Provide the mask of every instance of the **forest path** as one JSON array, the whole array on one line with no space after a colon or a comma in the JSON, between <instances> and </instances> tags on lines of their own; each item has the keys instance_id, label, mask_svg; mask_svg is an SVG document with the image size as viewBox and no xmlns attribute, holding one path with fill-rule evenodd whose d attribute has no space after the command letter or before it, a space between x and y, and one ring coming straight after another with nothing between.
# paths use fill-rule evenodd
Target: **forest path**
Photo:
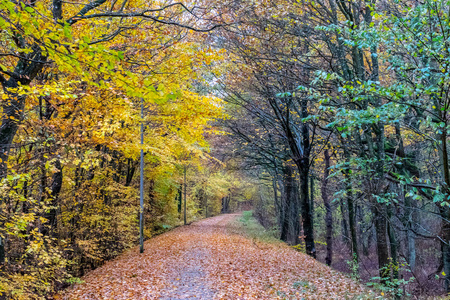
<instances>
[{"instance_id":1,"label":"forest path","mask_svg":"<svg viewBox=\"0 0 450 300\"><path fill-rule=\"evenodd\" d=\"M333 270L302 253L296 251L282 243L272 241L265 242L252 236L247 229L251 227L254 232L264 231L252 218L252 223L245 223L238 214L226 214L196 222L189 226L180 227L145 242L145 252L140 255L138 246L83 277L84 284L78 284L66 290L55 298L62 299L159 299L163 300L180 299L346 299L368 294L364 288L344 275ZM374 299L372 294L369 299Z\"/></svg>"}]
</instances>

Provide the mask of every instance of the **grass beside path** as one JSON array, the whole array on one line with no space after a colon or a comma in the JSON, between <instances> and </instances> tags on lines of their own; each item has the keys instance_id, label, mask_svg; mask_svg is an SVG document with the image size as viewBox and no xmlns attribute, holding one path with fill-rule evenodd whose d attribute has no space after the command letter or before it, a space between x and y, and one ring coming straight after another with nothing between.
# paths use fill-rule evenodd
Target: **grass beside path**
<instances>
[{"instance_id":1,"label":"grass beside path","mask_svg":"<svg viewBox=\"0 0 450 300\"><path fill-rule=\"evenodd\" d=\"M230 227L233 227L246 237L262 242L269 243L283 243L277 237L277 232L268 230L263 227L253 216L253 211L244 211L240 217L235 218L234 222L230 222Z\"/></svg>"}]
</instances>

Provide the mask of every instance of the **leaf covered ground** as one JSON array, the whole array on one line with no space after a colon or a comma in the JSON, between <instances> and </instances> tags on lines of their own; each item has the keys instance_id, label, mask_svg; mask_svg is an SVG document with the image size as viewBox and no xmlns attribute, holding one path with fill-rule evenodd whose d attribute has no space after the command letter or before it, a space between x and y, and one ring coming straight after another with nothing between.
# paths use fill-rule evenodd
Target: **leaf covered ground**
<instances>
[{"instance_id":1,"label":"leaf covered ground","mask_svg":"<svg viewBox=\"0 0 450 300\"><path fill-rule=\"evenodd\" d=\"M85 283L77 284L56 297L62 299L189 299L349 299L373 298L366 289L346 276L281 243L262 239L257 236L261 228L241 221L242 216L229 214L203 220L188 226L180 227L172 231L154 238L145 243L145 252L141 255L138 248L134 248L118 258L91 272L81 280Z\"/></svg>"}]
</instances>

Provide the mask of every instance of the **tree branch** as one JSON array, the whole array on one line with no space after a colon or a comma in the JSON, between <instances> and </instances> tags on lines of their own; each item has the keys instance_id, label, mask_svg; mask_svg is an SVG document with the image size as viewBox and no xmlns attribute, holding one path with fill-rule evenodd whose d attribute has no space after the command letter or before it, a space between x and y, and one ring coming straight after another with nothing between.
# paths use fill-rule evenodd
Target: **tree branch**
<instances>
[{"instance_id":1,"label":"tree branch","mask_svg":"<svg viewBox=\"0 0 450 300\"><path fill-rule=\"evenodd\" d=\"M86 13L100 6L106 2L106 0L98 0L91 2L83 7L76 15L67 20L67 22L69 25L73 25L74 24L84 17Z\"/></svg>"},{"instance_id":2,"label":"tree branch","mask_svg":"<svg viewBox=\"0 0 450 300\"><path fill-rule=\"evenodd\" d=\"M181 6L185 10L194 16L195 16L194 12L188 8L182 3L179 2L170 4L156 9L150 9L139 12L122 13L121 11L117 12L113 12L97 13L86 15L86 13L95 8L99 6L107 0L98 0L85 6L78 14L71 18L67 21L71 26L80 20L84 19L101 18L134 18L138 17L151 20L163 24L168 25L172 25L184 28L198 32L208 32L224 25L217 24L205 29L197 28L184 24L176 22L170 21L166 21L154 16L148 15L148 13L160 12L165 10L171 7L177 6Z\"/></svg>"}]
</instances>

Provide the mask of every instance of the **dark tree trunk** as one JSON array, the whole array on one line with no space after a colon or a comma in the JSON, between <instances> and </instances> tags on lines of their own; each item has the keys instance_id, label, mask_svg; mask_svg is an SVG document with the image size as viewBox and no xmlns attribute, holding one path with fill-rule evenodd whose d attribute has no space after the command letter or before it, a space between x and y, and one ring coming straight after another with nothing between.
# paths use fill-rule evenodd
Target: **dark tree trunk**
<instances>
[{"instance_id":1,"label":"dark tree trunk","mask_svg":"<svg viewBox=\"0 0 450 300\"><path fill-rule=\"evenodd\" d=\"M272 186L274 194L274 198L275 208L276 211L278 224L281 230L282 207L281 209L281 207L282 203L280 203L280 199L278 196L278 183L277 185L278 176L277 172L275 169L275 174L272 179Z\"/></svg>"},{"instance_id":2,"label":"dark tree trunk","mask_svg":"<svg viewBox=\"0 0 450 300\"><path fill-rule=\"evenodd\" d=\"M120 153L118 151L114 150L112 154L111 166L114 173L113 174L113 179L116 183L120 183L122 174L122 162Z\"/></svg>"},{"instance_id":3,"label":"dark tree trunk","mask_svg":"<svg viewBox=\"0 0 450 300\"><path fill-rule=\"evenodd\" d=\"M2 122L0 128L0 160L1 158L0 167L0 178L4 178L7 173L7 162L12 142L17 131L19 124L19 120L23 119L21 111L23 111L25 102L25 97L12 94L6 92L11 98L5 103L11 103L3 106L3 117ZM6 86L9 87L15 87L13 86Z\"/></svg>"},{"instance_id":4,"label":"dark tree trunk","mask_svg":"<svg viewBox=\"0 0 450 300\"><path fill-rule=\"evenodd\" d=\"M413 209L414 201L411 196L407 196L407 187L400 185L401 193L405 209L402 222L407 231L406 236L407 243L408 263L410 268L414 273L416 262L415 234L414 231L414 220L415 213ZM402 174L408 177L415 176L420 178L420 174L416 164L416 154L414 149L409 157L408 157L405 152L400 124L396 122L395 127L397 146L393 149L394 155L396 155L402 159L401 165L397 167ZM419 130L417 125L413 121L412 124L413 128Z\"/></svg>"},{"instance_id":5,"label":"dark tree trunk","mask_svg":"<svg viewBox=\"0 0 450 300\"><path fill-rule=\"evenodd\" d=\"M147 215L151 217L154 216L158 215L160 213L157 204L156 206L155 188L154 190L155 185L155 181L152 179L150 179L148 185L148 204L145 209L145 212L147 212L143 215Z\"/></svg>"},{"instance_id":6,"label":"dark tree trunk","mask_svg":"<svg viewBox=\"0 0 450 300\"><path fill-rule=\"evenodd\" d=\"M178 213L181 217L182 203L182 186L181 184L178 188L177 199L178 209Z\"/></svg>"},{"instance_id":7,"label":"dark tree trunk","mask_svg":"<svg viewBox=\"0 0 450 300\"><path fill-rule=\"evenodd\" d=\"M135 172L136 166L133 160L132 159L128 159L127 164L127 168L126 179L125 186L130 186L132 180Z\"/></svg>"},{"instance_id":8,"label":"dark tree trunk","mask_svg":"<svg viewBox=\"0 0 450 300\"><path fill-rule=\"evenodd\" d=\"M312 257L316 258L316 251L314 242L314 238L313 221L308 192L308 178L309 168L306 167L301 170L300 175L300 197L302 205L302 217L304 234L306 253Z\"/></svg>"},{"instance_id":9,"label":"dark tree trunk","mask_svg":"<svg viewBox=\"0 0 450 300\"><path fill-rule=\"evenodd\" d=\"M448 294L450 291L450 274L449 276L450 270L450 244L449 246L450 240L450 222L447 220L450 220L449 216L450 212L448 208L444 208L442 209L441 210L441 215L446 217L444 218L447 218L442 221L442 236L444 240L444 242L442 242L442 248L443 254L442 252L443 267L445 275L445 278L444 285L447 292Z\"/></svg>"},{"instance_id":10,"label":"dark tree trunk","mask_svg":"<svg viewBox=\"0 0 450 300\"><path fill-rule=\"evenodd\" d=\"M5 177L7 173L7 162L12 143L18 129L19 125L23 118L26 96L11 92L11 89L15 89L20 85L28 85L41 71L47 58L43 56L39 45L35 45L31 48L32 52L28 54L23 58L19 60L14 70L14 76L12 76L6 81L1 82L5 93L8 97L7 101L4 101L2 107L3 109L0 130L0 179Z\"/></svg>"},{"instance_id":11,"label":"dark tree trunk","mask_svg":"<svg viewBox=\"0 0 450 300\"><path fill-rule=\"evenodd\" d=\"M59 158L54 165L58 171L53 174L52 179L51 192L50 196L52 200L50 204L51 208L44 216L48 221L47 224L43 228L41 232L44 235L50 235L56 238L57 228L57 223L58 203L58 199L62 186L63 177L62 168Z\"/></svg>"},{"instance_id":12,"label":"dark tree trunk","mask_svg":"<svg viewBox=\"0 0 450 300\"><path fill-rule=\"evenodd\" d=\"M359 240L362 248L362 252L365 257L369 256L370 239L371 239L372 232L371 227L366 229L367 225L364 220L364 212L362 207L357 205L356 214L359 226L358 229L358 234L360 238Z\"/></svg>"},{"instance_id":13,"label":"dark tree trunk","mask_svg":"<svg viewBox=\"0 0 450 300\"><path fill-rule=\"evenodd\" d=\"M340 208L342 220L341 222L342 238L343 242L347 244L348 245L352 245L349 243L350 239L348 231L347 214L347 210L345 207L344 199L341 199L340 202Z\"/></svg>"},{"instance_id":14,"label":"dark tree trunk","mask_svg":"<svg viewBox=\"0 0 450 300\"><path fill-rule=\"evenodd\" d=\"M300 226L300 213L299 202L298 191L297 178L293 176L292 181L292 192L289 211L290 222L289 223L288 241L290 245L295 245L299 244Z\"/></svg>"},{"instance_id":15,"label":"dark tree trunk","mask_svg":"<svg viewBox=\"0 0 450 300\"><path fill-rule=\"evenodd\" d=\"M327 247L326 264L331 266L333 253L332 249L332 230L333 232L332 212L327 190L329 173L330 163L330 157L327 149L325 149L324 154L325 165L323 181L322 180L321 192L326 212L325 218L326 230L326 239Z\"/></svg>"},{"instance_id":16,"label":"dark tree trunk","mask_svg":"<svg viewBox=\"0 0 450 300\"><path fill-rule=\"evenodd\" d=\"M208 218L208 197L206 191L205 192L205 196L204 194L205 202L205 218Z\"/></svg>"},{"instance_id":17,"label":"dark tree trunk","mask_svg":"<svg viewBox=\"0 0 450 300\"><path fill-rule=\"evenodd\" d=\"M294 143L296 145L294 155L294 161L298 167L300 184L300 189L299 189L302 210L301 208L306 253L316 259L316 252L314 238L313 217L312 213L308 187L310 156L311 149L310 140L309 128L307 123L301 123L301 132L300 136L302 142L300 146L293 138L294 136L290 130L288 136L289 136L290 144ZM301 115L304 119L308 116L307 105L307 99L301 99Z\"/></svg>"},{"instance_id":18,"label":"dark tree trunk","mask_svg":"<svg viewBox=\"0 0 450 300\"><path fill-rule=\"evenodd\" d=\"M230 195L223 197L222 200L222 206L221 213L227 213L231 212L229 211Z\"/></svg>"},{"instance_id":19,"label":"dark tree trunk","mask_svg":"<svg viewBox=\"0 0 450 300\"><path fill-rule=\"evenodd\" d=\"M345 182L346 188L345 186L347 196L346 197L347 203L348 217L350 233L352 260L359 261L359 257L358 244L356 230L356 224L355 220L356 212L354 201L354 197L352 187L352 182L350 174L350 170L344 170L343 174L346 180ZM346 161L350 161L350 155L348 149L344 145L344 156Z\"/></svg>"},{"instance_id":20,"label":"dark tree trunk","mask_svg":"<svg viewBox=\"0 0 450 300\"><path fill-rule=\"evenodd\" d=\"M312 218L312 222L314 225L314 208L315 210L314 203L314 179L313 174L310 174L309 178L310 180L310 186L309 190L310 202L311 212ZM312 166L311 169L313 168Z\"/></svg>"},{"instance_id":21,"label":"dark tree trunk","mask_svg":"<svg viewBox=\"0 0 450 300\"><path fill-rule=\"evenodd\" d=\"M300 128L293 127L291 117L291 101L287 104L286 108L281 108L276 98L272 96L269 99L269 103L281 124L283 128L290 150L292 158L298 169L300 185L299 193L299 197L301 201L301 210L304 234L306 253L316 259L316 252L314 238L313 218L308 185L309 185L310 158L311 148L310 133L309 124L301 121ZM308 98L299 99L300 109L300 114L301 118L307 118L309 114L308 111Z\"/></svg>"},{"instance_id":22,"label":"dark tree trunk","mask_svg":"<svg viewBox=\"0 0 450 300\"><path fill-rule=\"evenodd\" d=\"M298 192L297 180L292 166L287 164L283 167L284 197L283 221L281 229L281 239L291 245L297 245L299 242L300 225L299 214Z\"/></svg>"},{"instance_id":23,"label":"dark tree trunk","mask_svg":"<svg viewBox=\"0 0 450 300\"><path fill-rule=\"evenodd\" d=\"M187 167L185 164L184 169L184 182L183 180L184 188L184 225L188 224L187 223L187 173Z\"/></svg>"},{"instance_id":24,"label":"dark tree trunk","mask_svg":"<svg viewBox=\"0 0 450 300\"><path fill-rule=\"evenodd\" d=\"M392 205L387 206L389 222L388 227L388 231L390 251L392 262L392 275L393 279L398 279L399 275L398 268L398 246L396 234L395 230L393 226L392 209Z\"/></svg>"},{"instance_id":25,"label":"dark tree trunk","mask_svg":"<svg viewBox=\"0 0 450 300\"><path fill-rule=\"evenodd\" d=\"M4 238L0 237L0 263L4 264L5 260L5 243Z\"/></svg>"},{"instance_id":26,"label":"dark tree trunk","mask_svg":"<svg viewBox=\"0 0 450 300\"><path fill-rule=\"evenodd\" d=\"M359 257L358 244L356 231L355 212L355 207L353 199L353 196L350 190L348 190L349 195L347 198L348 209L349 217L349 225L350 229L352 254L354 260L359 261Z\"/></svg>"},{"instance_id":27,"label":"dark tree trunk","mask_svg":"<svg viewBox=\"0 0 450 300\"><path fill-rule=\"evenodd\" d=\"M288 205L288 199L286 199L286 187L284 187L284 191L285 191L284 195L282 197L282 208L280 218L280 239L285 242L289 241L288 240L289 221L288 212L289 212Z\"/></svg>"},{"instance_id":28,"label":"dark tree trunk","mask_svg":"<svg viewBox=\"0 0 450 300\"><path fill-rule=\"evenodd\" d=\"M374 209L375 227L377 243L377 247L378 261L380 273L381 280L384 284L390 277L390 273L389 262L390 264L388 244L386 233L387 235L387 221L385 217L386 215L386 206L383 204L379 205L376 205Z\"/></svg>"},{"instance_id":29,"label":"dark tree trunk","mask_svg":"<svg viewBox=\"0 0 450 300\"><path fill-rule=\"evenodd\" d=\"M280 235L280 239L283 241L287 242L287 232L289 227L288 224L288 218L287 214L288 208L288 200L286 197L287 193L286 188L286 178L284 174L285 171L283 167L282 171L283 173L280 177L282 178L279 183L281 193L280 202L279 217Z\"/></svg>"}]
</instances>

